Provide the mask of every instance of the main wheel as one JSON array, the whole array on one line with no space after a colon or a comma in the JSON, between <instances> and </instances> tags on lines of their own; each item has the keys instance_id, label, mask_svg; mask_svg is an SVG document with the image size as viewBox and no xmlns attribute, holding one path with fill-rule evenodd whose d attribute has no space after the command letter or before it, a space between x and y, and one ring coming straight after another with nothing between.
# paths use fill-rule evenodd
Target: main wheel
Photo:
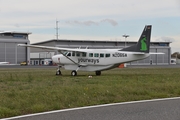
<instances>
[{"instance_id":1,"label":"main wheel","mask_svg":"<svg viewBox=\"0 0 180 120\"><path fill-rule=\"evenodd\" d=\"M56 75L61 75L61 71L59 70L57 70L56 73Z\"/></svg>"},{"instance_id":2,"label":"main wheel","mask_svg":"<svg viewBox=\"0 0 180 120\"><path fill-rule=\"evenodd\" d=\"M76 76L77 74L77 73L74 69L71 73L72 76Z\"/></svg>"},{"instance_id":3,"label":"main wheel","mask_svg":"<svg viewBox=\"0 0 180 120\"><path fill-rule=\"evenodd\" d=\"M101 71L96 71L96 75L98 76L101 75Z\"/></svg>"}]
</instances>

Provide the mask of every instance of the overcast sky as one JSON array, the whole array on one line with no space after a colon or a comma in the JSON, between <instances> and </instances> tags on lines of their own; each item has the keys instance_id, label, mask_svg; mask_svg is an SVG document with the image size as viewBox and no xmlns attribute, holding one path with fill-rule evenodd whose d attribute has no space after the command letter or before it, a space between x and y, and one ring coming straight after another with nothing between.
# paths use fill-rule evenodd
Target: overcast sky
<instances>
[{"instance_id":1,"label":"overcast sky","mask_svg":"<svg viewBox=\"0 0 180 120\"><path fill-rule=\"evenodd\" d=\"M123 34L127 34L131 36L126 39L129 41L137 41L145 25L153 25L151 40L154 41L171 41L172 52L180 51L180 0L0 0L0 31L5 31L32 32L32 33L29 37L31 43L39 42L56 38L56 29L55 31L56 23L55 25L57 19L59 22L59 39L90 40L111 40L124 41Z\"/></svg>"}]
</instances>

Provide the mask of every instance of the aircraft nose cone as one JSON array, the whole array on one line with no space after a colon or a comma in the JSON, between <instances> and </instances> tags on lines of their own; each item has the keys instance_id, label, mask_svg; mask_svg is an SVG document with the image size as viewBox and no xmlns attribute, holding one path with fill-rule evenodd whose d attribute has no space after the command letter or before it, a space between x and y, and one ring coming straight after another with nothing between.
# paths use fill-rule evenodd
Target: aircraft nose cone
<instances>
[{"instance_id":1,"label":"aircraft nose cone","mask_svg":"<svg viewBox=\"0 0 180 120\"><path fill-rule=\"evenodd\" d=\"M52 56L52 61L55 63L60 63L60 56L58 55L54 55L56 56Z\"/></svg>"},{"instance_id":2,"label":"aircraft nose cone","mask_svg":"<svg viewBox=\"0 0 180 120\"><path fill-rule=\"evenodd\" d=\"M53 56L52 57L52 61L55 62L55 58L57 57Z\"/></svg>"}]
</instances>

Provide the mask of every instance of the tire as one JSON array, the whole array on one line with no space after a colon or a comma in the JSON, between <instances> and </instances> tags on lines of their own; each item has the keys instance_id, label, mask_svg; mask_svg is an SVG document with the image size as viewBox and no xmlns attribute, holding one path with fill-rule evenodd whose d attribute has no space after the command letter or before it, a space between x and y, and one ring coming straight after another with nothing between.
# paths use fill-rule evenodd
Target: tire
<instances>
[{"instance_id":1,"label":"tire","mask_svg":"<svg viewBox=\"0 0 180 120\"><path fill-rule=\"evenodd\" d=\"M101 71L96 71L96 75L99 76L101 75Z\"/></svg>"},{"instance_id":2,"label":"tire","mask_svg":"<svg viewBox=\"0 0 180 120\"><path fill-rule=\"evenodd\" d=\"M71 72L71 76L76 76L77 74L78 73L74 70Z\"/></svg>"},{"instance_id":3,"label":"tire","mask_svg":"<svg viewBox=\"0 0 180 120\"><path fill-rule=\"evenodd\" d=\"M61 71L59 69L57 72L56 70L56 75L61 75Z\"/></svg>"}]
</instances>

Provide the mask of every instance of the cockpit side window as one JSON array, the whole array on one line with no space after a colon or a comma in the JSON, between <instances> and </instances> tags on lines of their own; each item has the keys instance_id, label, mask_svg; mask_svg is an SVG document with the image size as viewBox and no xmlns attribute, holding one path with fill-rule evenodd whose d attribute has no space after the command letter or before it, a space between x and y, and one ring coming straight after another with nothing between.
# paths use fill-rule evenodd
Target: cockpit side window
<instances>
[{"instance_id":1,"label":"cockpit side window","mask_svg":"<svg viewBox=\"0 0 180 120\"><path fill-rule=\"evenodd\" d=\"M71 56L71 52L68 52L67 55L68 56L70 57Z\"/></svg>"}]
</instances>

